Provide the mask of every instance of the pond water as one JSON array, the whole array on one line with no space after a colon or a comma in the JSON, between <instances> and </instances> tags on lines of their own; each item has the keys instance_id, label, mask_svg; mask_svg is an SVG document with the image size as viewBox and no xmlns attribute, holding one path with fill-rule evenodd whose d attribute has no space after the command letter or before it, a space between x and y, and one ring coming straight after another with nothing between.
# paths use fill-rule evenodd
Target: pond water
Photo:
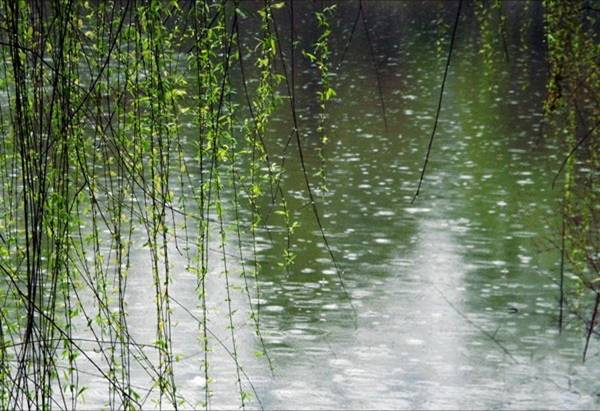
<instances>
[{"instance_id":1,"label":"pond water","mask_svg":"<svg viewBox=\"0 0 600 411\"><path fill-rule=\"evenodd\" d=\"M365 5L387 119L384 125L375 69L362 23L358 25L344 63L332 81L338 95L328 108L329 140L325 149L328 192L317 192L317 204L329 242L341 268L345 290L341 286L310 207L294 141L288 149L283 187L299 225L291 244L297 260L289 272L277 266L284 249L275 240L283 234L274 217L265 221L271 232L260 231L259 256L264 268L260 278L260 328L273 370L266 358L254 355L262 349L248 316L248 303L243 291L234 291L235 334L244 388L250 392L249 378L256 392L246 405L268 409L365 408L597 408L600 404L600 375L597 344L593 340L586 364L581 359L584 343L583 330L570 326L558 334L558 251L551 245L559 233L557 215L560 190L550 187L563 155L559 145L541 136L546 63L543 58L538 6L526 16L509 15L508 56L487 65L479 51L478 28L471 10L464 13L452 59L436 138L420 196L412 202L433 122L450 31L437 27L426 7L405 2ZM184 260L174 262L173 349L182 359L174 366L180 394L193 402L203 399L202 349L198 340L198 324L186 310L199 314L195 275L186 272ZM239 408L234 361L221 344L231 349L223 277L216 269L209 276L210 347L211 408ZM318 75L301 56L297 57L296 94L305 161L311 175L319 166L316 129ZM148 255L142 250L134 252L127 294L131 334L140 342L153 342L155 329L147 308L154 295L143 268ZM280 156L292 129L289 108L283 103L267 136L273 156ZM334 31L334 62L349 34L356 7L341 7ZM85 407L106 402L102 379L89 377ZM531 47L523 50L518 23L529 17L533 22L526 39ZM240 284L240 261L233 257L228 261L234 282ZM316 35L299 31L300 47L307 47ZM135 383L142 386L150 382L140 368ZM442 54L435 44L443 32ZM298 12L298 20L308 18L305 10ZM218 244L211 258L219 259Z\"/></svg>"}]
</instances>

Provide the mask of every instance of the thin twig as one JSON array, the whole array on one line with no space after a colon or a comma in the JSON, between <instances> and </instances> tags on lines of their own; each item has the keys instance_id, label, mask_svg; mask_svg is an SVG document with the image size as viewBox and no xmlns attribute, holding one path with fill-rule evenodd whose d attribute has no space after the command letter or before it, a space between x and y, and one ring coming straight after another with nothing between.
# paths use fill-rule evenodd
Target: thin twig
<instances>
[{"instance_id":1,"label":"thin twig","mask_svg":"<svg viewBox=\"0 0 600 411\"><path fill-rule=\"evenodd\" d=\"M411 204L415 202L419 194L427 167L432 147L438 124L439 116L441 111L444 91L445 87L455 41L455 39L459 22L462 5L463 0L459 0L459 2L452 32L446 63L439 96L432 132L430 137L426 155L418 183L417 189L411 202Z\"/></svg>"}]
</instances>

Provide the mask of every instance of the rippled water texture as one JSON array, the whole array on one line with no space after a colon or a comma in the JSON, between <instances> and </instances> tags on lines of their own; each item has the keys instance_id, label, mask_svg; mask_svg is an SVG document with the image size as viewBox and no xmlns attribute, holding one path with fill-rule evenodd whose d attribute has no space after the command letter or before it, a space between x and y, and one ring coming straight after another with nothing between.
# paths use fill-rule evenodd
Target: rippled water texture
<instances>
[{"instance_id":1,"label":"rippled water texture","mask_svg":"<svg viewBox=\"0 0 600 411\"><path fill-rule=\"evenodd\" d=\"M241 291L233 293L240 362L266 409L295 408L590 408L599 406L600 375L597 344L593 340L587 362L582 364L583 332L570 326L560 336L557 331L557 253L549 242L558 235L557 208L558 190L551 190L551 182L563 156L556 144L543 138L541 128L545 75L539 6L523 17L509 5L509 57L486 66L479 52L479 31L472 12L465 12L459 28L433 152L420 197L411 204L433 122L450 31L436 25L426 6L411 2L365 2L389 126L384 127L376 77L363 26L359 24L343 65L332 82L338 96L328 107L329 141L325 149L328 192L316 195L328 239L343 271L346 295L324 245L308 201L295 145L288 148L284 188L299 225L291 245L298 258L289 273L277 266L283 250L268 238L283 233L274 218L266 221L273 232L262 231L258 240L264 271L260 279L260 325L273 366L272 373L265 358L254 356L261 349L248 316L247 299ZM174 350L183 359L174 367L181 394L198 400L202 395L203 379L197 323L180 306L174 305ZM316 121L319 111L316 95L318 75L305 59L297 58L296 87L298 110L307 166L311 172L318 168ZM212 408L239 407L234 364L215 338L211 342ZM127 292L132 334L140 341L152 341L154 329L145 319L152 293L139 266L131 274ZM211 330L229 348L224 285L218 269L209 278ZM185 262L176 260L172 293L183 306L199 314L194 275L185 272ZM291 129L288 105L283 104L267 137L274 156L282 154ZM355 5L340 6L334 28L334 62L339 58L355 15ZM533 22L525 37L531 48L522 51L519 24L527 17ZM317 34L299 30L299 47L309 47ZM104 390L89 390L87 404L104 401ZM231 260L232 271L239 270L239 261ZM442 38L442 54L437 51L436 40ZM288 29L282 16L282 33ZM142 250L136 258L145 261Z\"/></svg>"}]
</instances>

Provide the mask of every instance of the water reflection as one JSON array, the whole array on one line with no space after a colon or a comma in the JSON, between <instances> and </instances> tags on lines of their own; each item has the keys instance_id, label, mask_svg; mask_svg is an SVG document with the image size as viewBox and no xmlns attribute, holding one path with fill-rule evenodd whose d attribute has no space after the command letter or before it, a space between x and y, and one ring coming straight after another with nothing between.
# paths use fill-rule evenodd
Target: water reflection
<instances>
[{"instance_id":1,"label":"water reflection","mask_svg":"<svg viewBox=\"0 0 600 411\"><path fill-rule=\"evenodd\" d=\"M364 34L357 32L353 52L335 83L339 99L330 106L330 120L335 126L327 151L329 192L319 203L331 240L344 268L344 277L358 312L358 328L353 329L348 307L309 210L302 208L303 197L291 206L300 210L302 226L294 243L299 259L291 277L266 273L264 324L267 341L276 361L276 377L260 391L267 407L348 408L470 408L475 404L491 408L566 407L593 406L598 389L591 366L578 365L582 338L574 332L558 337L555 328L556 288L550 277L554 258L543 251L554 226L555 195L548 188L557 157L557 148L540 141L541 101L544 92L543 59L534 49L527 58L498 62L491 77L482 72L474 25L465 22L450 75L437 140L422 196L414 205L410 203L432 121L441 72L432 44L435 26L417 14L402 17L405 24L389 29L389 8L372 6L374 32L382 35L377 41L390 127L385 132L381 119L375 80ZM306 106L302 126L309 130L316 110L308 102L314 98L315 72L301 70L297 99ZM290 166L286 186L301 191L302 178L298 167ZM310 133L306 133L307 166L318 167ZM284 122L271 135L287 135ZM274 258L281 250L269 249L264 258Z\"/></svg>"},{"instance_id":2,"label":"water reflection","mask_svg":"<svg viewBox=\"0 0 600 411\"><path fill-rule=\"evenodd\" d=\"M365 34L360 26L343 67L334 80L338 98L329 105L330 141L325 149L329 192L318 195L318 205L332 248L342 268L347 293L342 289L308 202L301 169L294 147L288 149L283 187L294 218L301 222L290 243L297 261L290 271L278 265L283 253L281 221L272 215L258 234L261 298L261 330L275 369L272 375L265 359L254 356L261 348L249 319L249 308L242 291L234 297L236 339L241 365L252 380L264 407L270 409L295 408L576 408L598 406L600 372L593 367L595 351L586 365L580 365L581 335L568 331L559 337L555 330L556 287L551 279L555 255L542 252L553 233L556 194L549 189L552 173L558 163L557 148L539 139L544 62L533 46L528 56L497 61L491 76L479 55L478 33L468 6L451 69L437 137L422 194L416 203L411 203L433 119L442 66L434 44L439 33L430 11L447 12L439 3L369 2L365 7L377 56L388 117L388 130L383 126L374 70ZM172 248L174 280L174 351L183 358L174 368L183 395L195 402L202 399L204 382L197 319L200 315L195 276L187 272L183 258ZM212 407L235 408L239 405L232 359L221 267L215 267L208 280L211 340L210 364ZM297 96L306 166L313 173L319 166L315 128L317 73L305 60L298 59ZM135 254L127 297L133 336L141 342L153 341L155 324L148 320L147 303L154 297L142 263L147 258L141 251ZM269 133L269 151L280 160L290 133L290 116L287 107L279 112ZM340 5L339 31L334 31L334 50L342 50L357 9ZM232 282L241 288L240 267L235 258L231 260ZM307 19L313 2L299 2L298 19ZM104 390L96 388L88 398L91 404L103 403ZM316 33L299 33L300 47L309 47ZM286 10L277 11L282 33L288 33ZM520 34L514 30L509 40L514 52ZM211 259L219 262L219 243L214 243ZM144 370L138 368L135 380L146 384ZM534 25L531 41L539 40L540 27ZM252 210L243 208L238 212L247 217ZM232 193L222 193L231 203ZM269 199L260 208L270 209ZM238 255L234 247L226 252Z\"/></svg>"}]
</instances>

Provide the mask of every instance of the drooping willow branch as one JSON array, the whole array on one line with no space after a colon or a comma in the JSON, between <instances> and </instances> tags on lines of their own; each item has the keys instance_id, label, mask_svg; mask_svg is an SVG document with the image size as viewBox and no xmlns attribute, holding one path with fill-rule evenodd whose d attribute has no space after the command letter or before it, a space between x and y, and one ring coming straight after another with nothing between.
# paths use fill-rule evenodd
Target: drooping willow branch
<instances>
[{"instance_id":1,"label":"drooping willow branch","mask_svg":"<svg viewBox=\"0 0 600 411\"><path fill-rule=\"evenodd\" d=\"M414 203L419 195L422 184L429 160L438 124L440 114L442 106L443 96L452 55L454 48L455 40L460 18L460 16L462 5L462 0L459 0L449 46L445 67L438 100L432 131L430 136L425 158L420 175L416 191L411 202Z\"/></svg>"}]
</instances>

